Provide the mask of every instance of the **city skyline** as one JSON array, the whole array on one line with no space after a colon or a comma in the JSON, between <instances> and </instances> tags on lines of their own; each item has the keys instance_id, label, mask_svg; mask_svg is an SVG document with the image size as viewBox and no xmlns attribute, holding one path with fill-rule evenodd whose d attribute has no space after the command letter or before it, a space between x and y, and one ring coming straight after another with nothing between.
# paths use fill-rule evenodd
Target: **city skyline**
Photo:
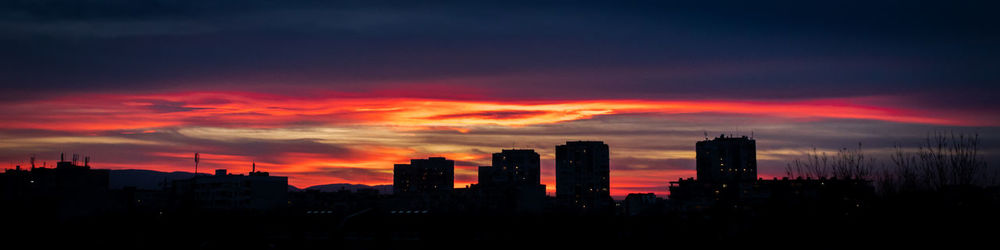
<instances>
[{"instance_id":1,"label":"city skyline","mask_svg":"<svg viewBox=\"0 0 1000 250\"><path fill-rule=\"evenodd\" d=\"M618 199L629 193L667 194L667 181L696 175L693 142L720 134L753 135L757 140L757 175L767 178L784 176L786 165L812 151L832 153L861 144L866 153L886 164L897 146L914 151L933 133L978 134L982 143L981 154L987 162L1000 163L1000 85L995 63L1000 57L1000 37L992 3L957 4L943 3L840 2L836 3L720 1L716 4L637 2L513 3L463 3L391 1L346 3L246 1L240 5L187 1L140 3L109 1L12 1L0 5L0 139L0 163L5 169L25 164L33 154L39 163L55 164L60 153L89 155L100 168L193 172L192 153L201 153L200 169L250 170L251 162L299 187L336 183L391 184L393 164L439 156L455 161L455 188L476 183L478 167L491 164L491 153L508 148L532 148L540 155L541 182L553 196L555 188L555 146L567 141L603 141L610 146L611 192Z\"/></svg>"},{"instance_id":2,"label":"city skyline","mask_svg":"<svg viewBox=\"0 0 1000 250\"><path fill-rule=\"evenodd\" d=\"M9 135L4 140L3 155L10 168L17 164L26 165L28 157L35 155L37 164L57 162L55 156L63 152L88 155L104 169L144 169L168 172L178 171L193 172L192 147L202 154L201 169L249 169L252 161L262 168L290 178L290 184L299 187L336 183L347 183L371 185L391 184L391 165L411 159L438 156L456 160L456 188L475 183L477 167L489 162L491 152L508 147L537 149L541 157L543 182L549 195L555 195L555 152L550 148L566 140L562 136L535 134L548 130L559 130L570 126L586 128L572 133L586 134L588 129L609 132L600 123L615 123L617 119L636 119L628 115L606 115L571 121L531 125L485 125L482 131L472 130L464 131L462 127L403 128L401 132L383 128L373 135L356 125L352 128L296 128L200 127L160 130L110 130L97 134L63 131L53 135L33 135L34 131L26 136ZM832 153L842 148L855 148L860 141L869 152L882 160L888 160L888 154L897 144L912 150L922 142L927 133L942 132L979 132L987 146L996 139L989 132L991 127L958 127L909 124L899 131L888 131L878 126L878 121L832 119L805 122L791 126L825 125L827 131L843 126L867 130L854 133L865 136L854 139L830 134L813 134L805 132L796 136L814 137L816 141L788 141L789 133L780 134L776 131L790 125L735 131L741 135L752 133L763 140L759 175L763 177L783 176L786 164L808 152L815 146L822 152ZM630 146L629 141L649 137L647 130L633 135L613 127L626 135L579 136L589 140L602 140L617 144L612 152L612 195L619 199L630 193L655 193L660 196L667 195L665 181L694 175L694 148L689 145L672 145L683 138L700 141L707 132L691 128L683 135L680 131L656 130L656 137L672 139L659 143L640 142ZM417 135L442 138L448 143L436 144L405 141ZM992 162L997 158L991 147L985 147L983 155ZM334 146L358 142L374 143L355 148ZM400 143L396 148L378 144L380 140L387 144ZM123 149L136 150L136 155L121 153ZM513 140L502 133L514 133L518 141ZM246 150L242 151L221 151L225 149ZM784 144L775 148L774 142Z\"/></svg>"},{"instance_id":3,"label":"city skyline","mask_svg":"<svg viewBox=\"0 0 1000 250\"><path fill-rule=\"evenodd\" d=\"M297 0L0 0L0 208L6 226L0 230L10 244L43 249L408 249L493 248L628 249L725 244L787 248L901 244L991 245L1000 219L1000 11L1000 1L712 0L693 1Z\"/></svg>"}]
</instances>

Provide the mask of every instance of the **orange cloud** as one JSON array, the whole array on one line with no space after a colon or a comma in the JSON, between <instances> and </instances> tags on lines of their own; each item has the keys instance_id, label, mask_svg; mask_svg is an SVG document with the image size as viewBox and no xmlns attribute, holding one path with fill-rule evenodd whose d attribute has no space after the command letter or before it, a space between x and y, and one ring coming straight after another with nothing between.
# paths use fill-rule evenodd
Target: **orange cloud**
<instances>
[{"instance_id":1,"label":"orange cloud","mask_svg":"<svg viewBox=\"0 0 1000 250\"><path fill-rule=\"evenodd\" d=\"M9 118L0 128L81 131L142 129L149 130L160 127L185 126L247 127L266 128L303 124L326 125L380 125L408 129L429 129L452 128L460 131L475 126L525 126L588 119L600 115L640 113L668 114L723 113L806 120L823 119L860 119L907 123L968 126L983 125L994 125L998 122L982 116L964 117L944 112L935 112L867 105L851 99L831 99L796 101L682 100L636 100L494 101L361 97L346 98L330 97L299 97L237 92L193 92L149 95L125 95L107 94L84 97L67 97L13 104L0 113Z\"/></svg>"},{"instance_id":2,"label":"orange cloud","mask_svg":"<svg viewBox=\"0 0 1000 250\"><path fill-rule=\"evenodd\" d=\"M429 143L410 136L419 132L453 130L464 133L481 128L499 127L512 128L584 120L604 115L627 114L666 116L681 114L732 114L771 118L783 122L810 121L828 119L856 119L906 123L967 126L999 124L992 115L968 117L955 114L886 106L884 100L858 99L833 99L785 101L703 100L515 100L510 101L445 99L318 96L306 97L237 92L189 92L145 95L104 94L83 97L75 96L12 103L0 111L7 119L0 127L12 131L20 129L59 131L61 136L22 136L0 140L0 145L9 149L27 146L61 148L60 143L133 145L151 148L135 154L148 154L149 161L107 159L99 164L101 168L126 169L153 169L163 171L193 171L192 150L203 150L201 172L209 173L214 169L225 168L236 174L249 171L251 162L256 160L258 169L290 177L290 183L299 187L340 182L374 185L391 183L392 164L407 162L411 159L441 156L457 161L456 186L461 187L475 182L476 164L488 164L490 148L483 148L482 143ZM665 196L667 182L694 175L693 170L660 169L650 165L647 169L612 172L612 194L619 197L632 192L653 192ZM343 146L349 152L339 155L279 147L265 159L242 152L227 152L232 144L239 144L243 141L284 141L307 140L318 144ZM644 151L619 147L623 155L648 159L691 159L693 152ZM231 143L222 146L198 145L191 141L159 143L159 133L170 133L200 140ZM542 178L550 193L556 188L550 173ZM546 138L547 143L561 138ZM543 154L550 162L552 156Z\"/></svg>"}]
</instances>

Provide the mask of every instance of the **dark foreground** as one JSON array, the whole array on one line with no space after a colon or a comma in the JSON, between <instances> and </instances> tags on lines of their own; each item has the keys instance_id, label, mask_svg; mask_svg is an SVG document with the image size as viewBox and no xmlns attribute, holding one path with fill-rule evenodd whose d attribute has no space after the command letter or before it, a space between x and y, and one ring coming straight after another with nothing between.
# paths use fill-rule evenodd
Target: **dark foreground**
<instances>
[{"instance_id":1,"label":"dark foreground","mask_svg":"<svg viewBox=\"0 0 1000 250\"><path fill-rule=\"evenodd\" d=\"M134 213L62 218L40 214L4 214L3 241L27 243L33 249L98 247L105 248L155 249L415 249L522 247L556 247L560 249L581 249L633 247L667 248L672 245L718 246L722 245L793 246L803 244L822 248L874 243L900 245L934 243L965 244L992 242L999 230L995 227L1000 220L996 197L964 197L960 195L936 193L928 194L901 195L872 202L869 207L853 214L842 214L830 209L802 207L751 212L720 209L681 212L655 209L645 214L632 216L572 216L560 213L551 213L529 216L496 216L465 214L397 213L370 208L353 211L310 212L306 211L288 211L266 214L228 212L200 213Z\"/></svg>"}]
</instances>

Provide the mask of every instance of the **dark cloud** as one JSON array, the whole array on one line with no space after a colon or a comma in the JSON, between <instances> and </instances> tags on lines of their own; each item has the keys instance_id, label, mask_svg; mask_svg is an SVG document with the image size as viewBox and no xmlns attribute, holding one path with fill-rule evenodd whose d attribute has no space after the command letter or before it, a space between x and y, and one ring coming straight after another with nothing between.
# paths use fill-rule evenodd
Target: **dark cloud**
<instances>
[{"instance_id":1,"label":"dark cloud","mask_svg":"<svg viewBox=\"0 0 1000 250\"><path fill-rule=\"evenodd\" d=\"M177 102L161 100L135 100L138 102L148 102L152 105L146 106L150 111L158 113L165 113L180 112L191 111L201 109L199 108L186 107L187 104L183 102Z\"/></svg>"},{"instance_id":2,"label":"dark cloud","mask_svg":"<svg viewBox=\"0 0 1000 250\"><path fill-rule=\"evenodd\" d=\"M544 111L530 111L510 110L508 111L491 111L471 113L452 114L429 117L427 118L432 119L444 119L467 118L473 118L496 119L502 120L505 119L512 119L523 118L540 115L548 113Z\"/></svg>"},{"instance_id":3,"label":"dark cloud","mask_svg":"<svg viewBox=\"0 0 1000 250\"><path fill-rule=\"evenodd\" d=\"M61 152L91 155L98 159L114 159L121 162L164 161L176 161L175 157L159 155L155 153L176 153L191 154L196 153L243 156L257 161L278 164L288 164L290 159L284 159L288 153L304 153L320 159L355 159L366 156L344 146L318 142L306 139L286 140L243 139L231 140L216 140L186 136L168 129L147 133L140 131L108 131L97 134L103 138L116 138L129 141L92 142L86 141L81 142L74 138L67 138L63 136L78 136L85 138L93 135L74 135L61 132L36 132L31 135L18 135L24 138L57 138L46 142L40 147L25 146L17 148L3 149L9 159L23 158L31 154L43 155L51 159ZM61 143L57 140L62 139L66 141ZM186 164L186 161L178 163Z\"/></svg>"},{"instance_id":4,"label":"dark cloud","mask_svg":"<svg viewBox=\"0 0 1000 250\"><path fill-rule=\"evenodd\" d=\"M995 61L1000 58L998 21L990 11L995 3L955 1L902 1L770 2L714 1L694 3L624 2L452 2L366 1L329 3L321 1L247 1L236 4L212 1L108 1L5 1L0 9L0 74L5 75L5 99L36 95L73 92L188 90L276 90L319 89L364 93L403 89L416 96L428 93L418 89L431 83L460 90L490 89L485 98L721 98L776 99L908 94L916 100L934 100L938 94L949 97L938 106L997 106Z\"/></svg>"}]
</instances>

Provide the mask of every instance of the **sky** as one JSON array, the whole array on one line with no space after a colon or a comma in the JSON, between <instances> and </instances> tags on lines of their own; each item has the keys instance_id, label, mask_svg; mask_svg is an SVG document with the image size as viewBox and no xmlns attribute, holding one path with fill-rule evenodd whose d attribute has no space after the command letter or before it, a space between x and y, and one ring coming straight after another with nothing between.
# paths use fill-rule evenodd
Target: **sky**
<instances>
[{"instance_id":1,"label":"sky","mask_svg":"<svg viewBox=\"0 0 1000 250\"><path fill-rule=\"evenodd\" d=\"M983 157L993 165L1000 160L1000 34L997 4L985 1L677 1L495 1L422 2L404 1L212 1L44 0L0 2L0 158L9 169L35 155L39 164L55 164L61 152L91 156L94 168L194 171L193 153L201 153L200 172L224 168L237 173L250 171L251 163L300 187L331 183L392 184L392 164L439 155L456 161L456 187L475 183L477 166L490 165L490 155L505 148L532 148L542 156L542 182L554 193L554 147L570 140L601 140L611 146L611 194L618 197L637 192L665 195L670 181L694 176L694 142L723 134L754 136L761 177L782 176L787 163L816 148L820 153L861 146L882 163L897 146L912 151L931 133L979 134Z\"/></svg>"}]
</instances>

